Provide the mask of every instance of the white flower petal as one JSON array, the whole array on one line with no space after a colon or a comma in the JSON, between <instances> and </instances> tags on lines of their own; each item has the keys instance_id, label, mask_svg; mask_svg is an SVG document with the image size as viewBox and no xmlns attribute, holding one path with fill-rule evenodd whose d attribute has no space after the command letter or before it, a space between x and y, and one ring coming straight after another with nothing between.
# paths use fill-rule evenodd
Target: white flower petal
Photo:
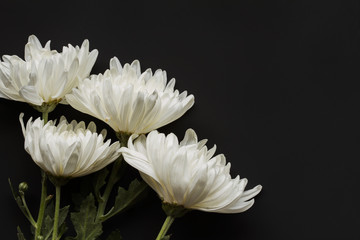
<instances>
[{"instance_id":1,"label":"white flower petal","mask_svg":"<svg viewBox=\"0 0 360 240\"><path fill-rule=\"evenodd\" d=\"M195 144L198 142L197 136L194 130L193 129L190 129L186 130L184 138L180 143L181 147L182 146L188 145Z\"/></svg>"},{"instance_id":2,"label":"white flower petal","mask_svg":"<svg viewBox=\"0 0 360 240\"><path fill-rule=\"evenodd\" d=\"M41 106L43 102L43 100L39 95L37 92L37 89L33 86L25 86L20 89L19 94L26 102L36 105Z\"/></svg>"},{"instance_id":3,"label":"white flower petal","mask_svg":"<svg viewBox=\"0 0 360 240\"><path fill-rule=\"evenodd\" d=\"M131 64L126 64L122 67L118 59L115 57L110 60L110 67L102 74L92 75L89 80L85 80L71 93L66 96L67 101L71 106L80 111L89 114L102 120L118 132L135 133L139 134L146 133L163 126L181 117L194 103L194 99L193 95L187 96L186 91L181 94L176 90L174 91L175 80L171 80L166 86L167 79L165 71L157 70L153 75L151 69L147 69L143 74L138 60L133 61Z\"/></svg>"},{"instance_id":4,"label":"white flower petal","mask_svg":"<svg viewBox=\"0 0 360 240\"><path fill-rule=\"evenodd\" d=\"M71 178L83 176L99 170L112 162L120 156L120 143L116 142L110 145L110 140L104 142L103 135L95 133L96 127L94 123L90 123L88 127L82 122L78 123L75 121L68 123L64 117L61 118L58 125L56 127L55 122L51 121L44 125L43 121L39 118L34 121L31 118L24 127L23 114L20 114L19 118L25 140L25 149L31 156L35 163L45 171L54 176Z\"/></svg>"},{"instance_id":5,"label":"white flower petal","mask_svg":"<svg viewBox=\"0 0 360 240\"><path fill-rule=\"evenodd\" d=\"M156 131L150 132L146 138L143 134L138 138L134 140L137 135L132 135L129 140L127 148L121 148L125 160L132 166L138 169L142 177L158 194L162 201L166 203L180 205L189 209L194 209L211 212L228 213L237 213L242 212L250 208L254 202L254 198L261 190L260 184L253 189L245 191L247 181L246 177L242 179L238 176L232 180L230 173L230 163L226 164L225 156L222 153L214 157L216 146L209 150L205 147L206 140L198 141L196 133L192 129L188 129L183 139L180 143L174 134L165 135Z\"/></svg>"},{"instance_id":6,"label":"white flower petal","mask_svg":"<svg viewBox=\"0 0 360 240\"><path fill-rule=\"evenodd\" d=\"M127 148L122 147L120 150L125 159L128 164L137 169L141 169L141 173L142 172L150 176L156 180L157 180L156 174L147 160L145 156L142 155L142 154L135 151L131 150Z\"/></svg>"},{"instance_id":7,"label":"white flower petal","mask_svg":"<svg viewBox=\"0 0 360 240\"><path fill-rule=\"evenodd\" d=\"M34 105L41 105L42 103L59 102L66 104L67 103L64 99L66 94L70 93L74 87L78 85L79 81L89 76L92 67L97 57L97 51L93 50L90 54L88 50L89 46L88 41L84 41L82 47L63 47L63 52L58 52L50 49L50 41L43 47L35 35L31 35L25 47L25 61L16 56L3 56L3 62L0 62L0 97L17 101L27 102Z\"/></svg>"}]
</instances>

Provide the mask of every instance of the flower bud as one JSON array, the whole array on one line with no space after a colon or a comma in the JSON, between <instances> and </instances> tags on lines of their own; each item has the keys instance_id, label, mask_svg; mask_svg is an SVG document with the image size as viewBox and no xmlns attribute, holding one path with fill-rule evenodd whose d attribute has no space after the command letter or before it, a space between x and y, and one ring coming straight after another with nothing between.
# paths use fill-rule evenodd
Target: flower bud
<instances>
[{"instance_id":1,"label":"flower bud","mask_svg":"<svg viewBox=\"0 0 360 240\"><path fill-rule=\"evenodd\" d=\"M18 187L20 193L23 194L28 190L28 184L25 182L21 182Z\"/></svg>"}]
</instances>

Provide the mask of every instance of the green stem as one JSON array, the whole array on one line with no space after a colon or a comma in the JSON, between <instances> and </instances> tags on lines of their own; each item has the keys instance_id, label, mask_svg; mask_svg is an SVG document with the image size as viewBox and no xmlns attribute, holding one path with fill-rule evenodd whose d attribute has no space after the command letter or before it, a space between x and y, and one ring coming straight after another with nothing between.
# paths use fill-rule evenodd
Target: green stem
<instances>
[{"instance_id":1,"label":"green stem","mask_svg":"<svg viewBox=\"0 0 360 240\"><path fill-rule=\"evenodd\" d=\"M46 177L47 179L46 173L42 170L41 169L42 179L41 181L42 185L41 196L37 222L36 223L35 238L33 239L37 240L39 236L41 236L42 225L44 217L46 204L47 191L46 182ZM42 112L42 117L44 121L44 124L46 124L48 120L48 112Z\"/></svg>"},{"instance_id":2,"label":"green stem","mask_svg":"<svg viewBox=\"0 0 360 240\"><path fill-rule=\"evenodd\" d=\"M111 192L113 187L118 180L118 173L120 169L123 158L124 157L120 156L119 159L116 160L112 168L112 170L107 184L104 192L100 199L99 205L96 218L96 221L101 221L100 217L101 218L104 215L105 209L106 206Z\"/></svg>"},{"instance_id":3,"label":"green stem","mask_svg":"<svg viewBox=\"0 0 360 240\"><path fill-rule=\"evenodd\" d=\"M101 222L105 221L101 218L104 216L105 210L109 197L114 186L120 178L120 174L119 173L123 160L123 156L121 155L115 162L113 165L110 176L107 183L105 190L103 194L100 198L98 209L96 217L96 222ZM130 135L131 134L123 133L117 133L117 137L119 138L121 147L122 146L127 146L127 140L129 139Z\"/></svg>"},{"instance_id":4,"label":"green stem","mask_svg":"<svg viewBox=\"0 0 360 240\"><path fill-rule=\"evenodd\" d=\"M44 123L45 125L48 121L48 112L42 112L42 117L44 121Z\"/></svg>"},{"instance_id":5,"label":"green stem","mask_svg":"<svg viewBox=\"0 0 360 240\"><path fill-rule=\"evenodd\" d=\"M21 199L26 212L25 217L26 215L26 217L30 222L32 225L32 226L36 228L36 223L29 209L28 208L25 198L23 194L21 194Z\"/></svg>"},{"instance_id":6,"label":"green stem","mask_svg":"<svg viewBox=\"0 0 360 240\"><path fill-rule=\"evenodd\" d=\"M171 216L167 216L167 217L156 239L157 240L161 240L162 238L166 236L166 234L170 227L173 222L174 222L175 218Z\"/></svg>"},{"instance_id":7,"label":"green stem","mask_svg":"<svg viewBox=\"0 0 360 240\"><path fill-rule=\"evenodd\" d=\"M36 226L35 236L34 240L37 240L39 236L41 236L42 225L45 211L46 203L47 192L46 181L46 177L47 179L46 173L42 170L41 169L42 178L41 183L42 181L42 187L40 204Z\"/></svg>"},{"instance_id":8,"label":"green stem","mask_svg":"<svg viewBox=\"0 0 360 240\"><path fill-rule=\"evenodd\" d=\"M54 220L53 231L52 240L57 240L58 227L59 217L60 201L61 187L58 185L56 185L56 192L55 209Z\"/></svg>"}]
</instances>

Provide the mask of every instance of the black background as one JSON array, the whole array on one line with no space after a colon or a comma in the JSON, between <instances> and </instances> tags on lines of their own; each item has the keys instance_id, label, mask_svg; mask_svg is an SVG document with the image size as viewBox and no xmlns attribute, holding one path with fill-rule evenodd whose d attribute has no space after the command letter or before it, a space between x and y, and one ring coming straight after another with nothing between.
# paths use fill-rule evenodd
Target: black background
<instances>
[{"instance_id":1,"label":"black background","mask_svg":"<svg viewBox=\"0 0 360 240\"><path fill-rule=\"evenodd\" d=\"M89 39L91 49L99 49L99 55L92 73L101 73L106 69L110 58L116 55L123 64L139 58L143 69L167 69L168 77L177 79L176 88L195 95L195 106L180 119L160 129L164 133L175 132L181 139L188 127L195 129L200 139L209 138L209 146L218 145L217 153L224 153L232 165L231 173L234 177L238 174L249 179L249 188L261 183L264 187L254 206L246 213L230 215L194 211L176 221L170 230L174 239L360 239L359 149L360 97L358 85L360 57L359 52L359 1L273 1L269 0L225 1L180 1L176 2L126 1L72 1L74 2L2 1L0 12L1 22L0 55L13 54L23 57L24 46L30 34L35 34L43 44L51 38L53 48L59 50L66 44L80 45L85 38ZM35 215L40 193L40 176L38 168L23 148L23 139L18 118L20 112L25 112L25 119L40 115L24 103L0 99L1 120L0 221L2 239L16 239L16 226L20 225L27 234L28 226L12 198L6 181L10 176L15 185L22 181L26 181L31 185L27 197ZM165 218L156 195L150 191L147 199L125 213L111 220L104 229L106 234L117 227L125 239L154 239ZM71 119L95 121L100 128L107 128L115 141L115 136L105 124L89 116L75 111L69 106L60 106L50 115L50 119L64 115ZM74 180L65 187L64 192L78 191L80 180ZM62 205L71 200L70 193L65 193ZM136 171L129 171L128 178L136 176Z\"/></svg>"}]
</instances>

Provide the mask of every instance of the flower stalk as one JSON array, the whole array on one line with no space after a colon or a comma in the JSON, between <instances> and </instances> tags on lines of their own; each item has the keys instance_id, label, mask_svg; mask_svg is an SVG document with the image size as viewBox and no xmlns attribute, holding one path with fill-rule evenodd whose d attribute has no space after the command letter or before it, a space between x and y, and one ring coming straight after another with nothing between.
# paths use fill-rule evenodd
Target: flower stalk
<instances>
[{"instance_id":1,"label":"flower stalk","mask_svg":"<svg viewBox=\"0 0 360 240\"><path fill-rule=\"evenodd\" d=\"M102 217L104 216L106 206L113 187L118 180L118 176L117 176L120 169L123 158L121 155L115 162L113 165L109 179L106 186L105 190L103 194L100 198L100 200L98 208L96 220L97 222L102 221Z\"/></svg>"},{"instance_id":2,"label":"flower stalk","mask_svg":"<svg viewBox=\"0 0 360 240\"><path fill-rule=\"evenodd\" d=\"M42 170L41 171L41 177L42 175L41 184L41 192L40 205L38 214L38 218L36 224L35 236L34 239L37 240L40 235L41 237L41 233L42 225L44 217L46 204L47 192L47 186L46 181L47 177L46 173ZM42 118L44 122L45 125L48 120L48 112L42 112Z\"/></svg>"},{"instance_id":3,"label":"flower stalk","mask_svg":"<svg viewBox=\"0 0 360 240\"><path fill-rule=\"evenodd\" d=\"M59 217L60 201L61 191L61 187L60 185L56 185L56 192L55 207L54 220L53 231L52 240L57 240L58 229Z\"/></svg>"},{"instance_id":4,"label":"flower stalk","mask_svg":"<svg viewBox=\"0 0 360 240\"><path fill-rule=\"evenodd\" d=\"M174 222L175 218L171 216L167 216L157 237L156 240L160 240L165 237L167 232L172 224Z\"/></svg>"},{"instance_id":5,"label":"flower stalk","mask_svg":"<svg viewBox=\"0 0 360 240\"><path fill-rule=\"evenodd\" d=\"M44 124L46 124L48 121L48 112L42 112L42 119L44 120Z\"/></svg>"},{"instance_id":6,"label":"flower stalk","mask_svg":"<svg viewBox=\"0 0 360 240\"><path fill-rule=\"evenodd\" d=\"M41 195L40 205L36 225L35 237L34 240L37 240L41 235L42 224L43 222L45 211L46 204L47 190L46 178L47 178L46 174L42 169L41 171L42 178L41 182L42 186Z\"/></svg>"},{"instance_id":7,"label":"flower stalk","mask_svg":"<svg viewBox=\"0 0 360 240\"><path fill-rule=\"evenodd\" d=\"M25 216L29 221L32 225L34 227L36 227L36 223L27 205L24 194L23 195L20 191L21 202L22 201L24 208L26 213Z\"/></svg>"},{"instance_id":8,"label":"flower stalk","mask_svg":"<svg viewBox=\"0 0 360 240\"><path fill-rule=\"evenodd\" d=\"M18 192L17 194L14 190L11 182L9 178L8 180L9 184L12 194L20 209L24 215L35 229L36 227L36 223L27 205L25 197L25 192L27 191L28 187L27 183L25 182L20 183L18 188Z\"/></svg>"},{"instance_id":9,"label":"flower stalk","mask_svg":"<svg viewBox=\"0 0 360 240\"><path fill-rule=\"evenodd\" d=\"M156 129L176 120L194 105L194 96L175 89L175 78L168 81L166 71L159 69L153 73L151 69L142 72L138 59L122 66L116 57L111 59L109 69L102 74L88 76L98 54L97 50L89 51L89 43L86 39L80 47L69 45L61 53L50 49L50 41L43 47L38 39L32 34L25 47L25 60L16 56L4 55L0 63L0 98L26 102L43 115L35 120L30 119L25 126L22 112L19 118L25 140L24 148L41 169L41 191L40 204L36 221L28 208L25 197L28 186L25 182L20 183L18 192L15 192L9 179L10 188L17 204L32 226L35 240L60 240L66 229L66 221L70 206L60 209L61 201L61 187L71 179L84 176L100 170L93 182L94 191L89 193L81 202L78 212L72 212L70 217L77 235L66 239L80 239L84 240L97 239L103 232L102 223L132 206L141 195L148 185L156 191L162 202L162 208L167 216L155 240L163 240L171 238L167 233L175 219L181 217L192 210L222 213L238 213L248 210L254 203L254 198L262 189L261 184L246 191L247 179L239 176L233 178L230 174L230 165L223 154L214 155L217 147L207 149L206 139L199 141L194 130L188 128L181 142L173 132L167 135L159 133ZM95 122L90 122L86 127L84 121L67 121L65 117L61 117L59 122L48 120L48 116L60 103L69 104L76 109L104 121L114 130L119 141L111 144L111 140L106 140L106 129L97 134ZM144 181L133 180L127 189L117 186L128 164L138 170ZM47 178L55 188L55 208L52 216L53 204L47 206L54 195L47 195ZM113 207L108 206L108 201L113 192L113 187L118 187ZM119 233L115 232L108 239L120 239ZM18 239L25 239L23 234L18 226ZM113 162L110 174L106 167Z\"/></svg>"},{"instance_id":10,"label":"flower stalk","mask_svg":"<svg viewBox=\"0 0 360 240\"><path fill-rule=\"evenodd\" d=\"M120 179L119 172L121 167L123 163L123 156L121 155L114 163L105 189L103 194L100 198L99 204L96 217L96 222L102 222L106 220L102 217L105 215L105 209L112 190L114 186L119 180ZM130 135L131 134L123 133L116 133L117 136L120 141L120 146L127 146L127 140L129 139Z\"/></svg>"}]
</instances>

